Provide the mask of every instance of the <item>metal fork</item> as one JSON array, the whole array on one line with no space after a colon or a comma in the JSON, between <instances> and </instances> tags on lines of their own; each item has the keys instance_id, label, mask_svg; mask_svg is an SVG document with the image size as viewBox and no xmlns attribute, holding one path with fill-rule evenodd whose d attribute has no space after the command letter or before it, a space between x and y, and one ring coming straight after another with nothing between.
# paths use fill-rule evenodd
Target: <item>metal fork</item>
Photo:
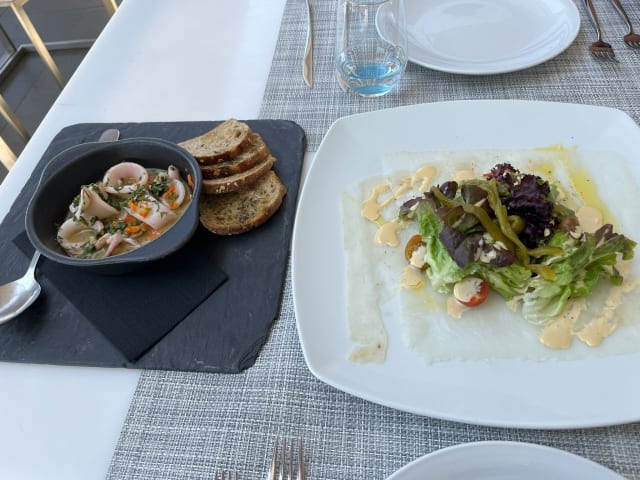
<instances>
[{"instance_id":1,"label":"metal fork","mask_svg":"<svg viewBox=\"0 0 640 480\"><path fill-rule=\"evenodd\" d=\"M215 475L215 480L239 480L239 475L238 471L234 472L224 470L218 471L220 470L216 470Z\"/></svg>"},{"instance_id":2,"label":"metal fork","mask_svg":"<svg viewBox=\"0 0 640 480\"><path fill-rule=\"evenodd\" d=\"M633 30L632 25L628 16L624 9L620 0L611 0L614 6L626 22L628 29L628 33L622 38L625 44L633 48L640 48L640 35L636 34Z\"/></svg>"},{"instance_id":3,"label":"metal fork","mask_svg":"<svg viewBox=\"0 0 640 480\"><path fill-rule=\"evenodd\" d=\"M612 46L608 43L604 42L598 18L592 0L584 0L596 30L597 40L590 45L589 49L594 56L601 58L617 61Z\"/></svg>"},{"instance_id":4,"label":"metal fork","mask_svg":"<svg viewBox=\"0 0 640 480\"><path fill-rule=\"evenodd\" d=\"M280 454L279 453L279 439L276 439L268 480L276 480L276 474L278 474L278 480L293 480L294 476L294 466L297 464L297 474L295 478L298 480L305 480L304 457L303 446L302 439L298 440L297 455L297 462L295 458L296 454L294 450L294 439L289 440L289 451L287 454L287 440L283 438Z\"/></svg>"}]
</instances>

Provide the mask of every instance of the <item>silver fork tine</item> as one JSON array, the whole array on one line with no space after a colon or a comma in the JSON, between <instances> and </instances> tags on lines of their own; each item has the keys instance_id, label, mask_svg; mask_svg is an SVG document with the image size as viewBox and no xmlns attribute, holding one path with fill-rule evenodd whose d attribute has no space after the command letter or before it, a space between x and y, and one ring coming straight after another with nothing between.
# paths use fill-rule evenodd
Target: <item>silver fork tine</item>
<instances>
[{"instance_id":1,"label":"silver fork tine","mask_svg":"<svg viewBox=\"0 0 640 480\"><path fill-rule=\"evenodd\" d=\"M279 480L284 480L284 474L286 467L285 457L286 451L286 437L283 441L281 453L281 460L280 469Z\"/></svg>"},{"instance_id":2,"label":"silver fork tine","mask_svg":"<svg viewBox=\"0 0 640 480\"><path fill-rule=\"evenodd\" d=\"M279 439L276 438L276 442L274 444L274 450L272 458L272 462L269 474L269 480L275 480L276 474L277 459L278 453L278 445Z\"/></svg>"},{"instance_id":3,"label":"silver fork tine","mask_svg":"<svg viewBox=\"0 0 640 480\"><path fill-rule=\"evenodd\" d=\"M234 472L224 470L220 471L221 470L216 470L215 473L215 480L232 480L232 476L235 472L235 480L239 480L239 475L238 471Z\"/></svg>"},{"instance_id":4,"label":"silver fork tine","mask_svg":"<svg viewBox=\"0 0 640 480\"><path fill-rule=\"evenodd\" d=\"M289 463L288 478L289 480L293 480L294 470L293 466L294 450L294 444L293 440L290 440L290 452Z\"/></svg>"},{"instance_id":5,"label":"silver fork tine","mask_svg":"<svg viewBox=\"0 0 640 480\"><path fill-rule=\"evenodd\" d=\"M597 36L596 40L589 47L589 49L593 55L599 58L606 58L617 62L614 51L611 45L607 43L603 40L602 32L596 11L592 0L584 0L588 12L596 31Z\"/></svg>"},{"instance_id":6,"label":"silver fork tine","mask_svg":"<svg viewBox=\"0 0 640 480\"><path fill-rule=\"evenodd\" d=\"M298 464L298 471L297 480L305 480L304 465L304 459L303 448L302 439L299 439L299 443Z\"/></svg>"},{"instance_id":7,"label":"silver fork tine","mask_svg":"<svg viewBox=\"0 0 640 480\"><path fill-rule=\"evenodd\" d=\"M305 480L305 473L303 445L301 439L298 440L297 451L296 456L296 443L294 439L289 439L283 438L281 443L279 438L276 437L268 480L301 480ZM296 460L297 462L297 472L296 469Z\"/></svg>"},{"instance_id":8,"label":"silver fork tine","mask_svg":"<svg viewBox=\"0 0 640 480\"><path fill-rule=\"evenodd\" d=\"M636 34L633 29L633 27L629 18L620 0L611 0L614 6L625 22L628 30L627 34L623 38L626 45L632 48L638 48L640 39L640 35Z\"/></svg>"}]
</instances>

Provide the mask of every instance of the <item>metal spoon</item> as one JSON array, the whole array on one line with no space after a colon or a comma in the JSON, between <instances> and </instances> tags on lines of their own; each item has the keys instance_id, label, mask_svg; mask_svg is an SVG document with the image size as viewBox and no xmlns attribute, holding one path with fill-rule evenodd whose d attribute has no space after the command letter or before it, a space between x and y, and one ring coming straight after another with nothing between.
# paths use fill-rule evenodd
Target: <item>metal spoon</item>
<instances>
[{"instance_id":1,"label":"metal spoon","mask_svg":"<svg viewBox=\"0 0 640 480\"><path fill-rule=\"evenodd\" d=\"M35 278L35 271L37 263L40 257L40 253L36 251L32 258L27 271L23 277L9 283L0 286L0 324L7 322L26 310L37 298L41 291L41 287Z\"/></svg>"},{"instance_id":2,"label":"metal spoon","mask_svg":"<svg viewBox=\"0 0 640 480\"><path fill-rule=\"evenodd\" d=\"M103 131L98 140L98 142L105 142L116 141L118 140L120 135L120 131L118 129L114 128L110 128Z\"/></svg>"},{"instance_id":3,"label":"metal spoon","mask_svg":"<svg viewBox=\"0 0 640 480\"><path fill-rule=\"evenodd\" d=\"M0 286L0 324L6 323L27 309L37 298L41 291L41 287L35 277L35 272L36 266L40 257L40 253L36 251L32 258L27 271L23 277L9 283ZM107 129L101 135L98 141L101 142L114 141L118 140L120 133L118 129Z\"/></svg>"}]
</instances>

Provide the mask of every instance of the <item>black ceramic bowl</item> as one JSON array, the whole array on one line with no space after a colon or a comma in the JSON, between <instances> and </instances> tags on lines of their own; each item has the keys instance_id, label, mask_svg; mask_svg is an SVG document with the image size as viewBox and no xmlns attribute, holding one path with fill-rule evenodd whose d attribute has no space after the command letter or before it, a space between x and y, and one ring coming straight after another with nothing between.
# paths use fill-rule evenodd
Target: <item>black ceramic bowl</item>
<instances>
[{"instance_id":1,"label":"black ceramic bowl","mask_svg":"<svg viewBox=\"0 0 640 480\"><path fill-rule=\"evenodd\" d=\"M47 258L60 264L98 273L115 275L130 272L167 256L180 249L194 234L199 222L198 207L202 176L197 161L182 148L168 141L150 138L134 138L115 142L89 143L74 146L60 153L47 164L26 212L26 231L33 246ZM101 259L81 259L68 256L56 241L57 227L67 215L69 205L82 186L100 180L108 168L123 161L133 161L145 167L166 169L171 165L177 166L185 180L190 174L194 182L193 199L185 212L170 229L153 241L139 248L126 253Z\"/></svg>"}]
</instances>

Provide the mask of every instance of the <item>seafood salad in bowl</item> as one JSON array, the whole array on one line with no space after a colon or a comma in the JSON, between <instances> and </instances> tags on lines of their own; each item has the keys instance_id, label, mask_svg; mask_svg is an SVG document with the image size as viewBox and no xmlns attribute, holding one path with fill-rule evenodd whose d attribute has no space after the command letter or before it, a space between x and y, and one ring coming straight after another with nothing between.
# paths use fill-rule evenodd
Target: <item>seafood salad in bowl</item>
<instances>
[{"instance_id":1,"label":"seafood salad in bowl","mask_svg":"<svg viewBox=\"0 0 640 480\"><path fill-rule=\"evenodd\" d=\"M174 225L191 201L189 187L175 166L170 165L167 170L157 169L148 169L137 163L125 161L117 164L107 170L102 180L81 187L80 191L69 206L69 213L58 229L57 238L60 245L69 256L80 258L102 258L121 254L140 247L156 238Z\"/></svg>"},{"instance_id":2,"label":"seafood salad in bowl","mask_svg":"<svg viewBox=\"0 0 640 480\"><path fill-rule=\"evenodd\" d=\"M149 262L163 258L181 248L193 235L198 224L197 199L200 193L201 175L196 160L179 146L160 139L131 139L111 143L85 144L76 146L62 152L47 165L27 211L26 220L27 233L34 246L46 257L59 263L92 270L98 273L114 274L125 273Z\"/></svg>"}]
</instances>

